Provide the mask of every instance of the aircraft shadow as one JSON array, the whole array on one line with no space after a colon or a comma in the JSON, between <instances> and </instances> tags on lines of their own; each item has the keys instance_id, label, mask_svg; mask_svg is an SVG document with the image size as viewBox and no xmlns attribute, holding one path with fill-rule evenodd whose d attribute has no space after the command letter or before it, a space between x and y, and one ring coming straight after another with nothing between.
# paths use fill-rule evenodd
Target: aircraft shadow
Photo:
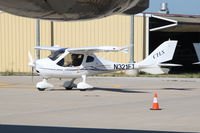
<instances>
[{"instance_id":1,"label":"aircraft shadow","mask_svg":"<svg viewBox=\"0 0 200 133\"><path fill-rule=\"evenodd\" d=\"M133 89L119 88L107 88L95 87L91 89L87 89L86 91L98 91L96 90L105 91L115 92L124 93L148 93L150 92L140 91L133 90L134 88ZM196 88L161 88L157 90L167 90L165 91L169 90L170 92L170 90L179 91L191 91ZM75 88L71 90L61 89L49 89L45 91L80 91L79 89Z\"/></svg>"},{"instance_id":2,"label":"aircraft shadow","mask_svg":"<svg viewBox=\"0 0 200 133\"><path fill-rule=\"evenodd\" d=\"M122 93L147 93L149 92L139 91L134 91L136 90L121 88L123 89L117 88L105 88L95 87L91 89L88 89L88 91L94 91L98 90L107 91L117 92Z\"/></svg>"},{"instance_id":3,"label":"aircraft shadow","mask_svg":"<svg viewBox=\"0 0 200 133\"><path fill-rule=\"evenodd\" d=\"M161 90L175 90L186 91L190 91L194 89L195 88L161 88Z\"/></svg>"},{"instance_id":4,"label":"aircraft shadow","mask_svg":"<svg viewBox=\"0 0 200 133\"><path fill-rule=\"evenodd\" d=\"M147 93L149 92L141 91L137 91L129 89L125 89L124 87L124 89L116 88L105 88L95 87L91 89L87 89L86 91L98 91L96 90L105 91L117 92L122 93ZM80 90L75 88L75 89L70 90L62 89L49 89L46 91L80 91Z\"/></svg>"},{"instance_id":5,"label":"aircraft shadow","mask_svg":"<svg viewBox=\"0 0 200 133\"><path fill-rule=\"evenodd\" d=\"M39 126L34 126L16 125L0 125L0 129L1 133L184 133L182 132L165 131L141 130L132 130L114 129L108 129L90 128L84 128L66 127L57 127ZM187 133L186 131L185 133ZM190 133L192 133L191 131Z\"/></svg>"}]
</instances>

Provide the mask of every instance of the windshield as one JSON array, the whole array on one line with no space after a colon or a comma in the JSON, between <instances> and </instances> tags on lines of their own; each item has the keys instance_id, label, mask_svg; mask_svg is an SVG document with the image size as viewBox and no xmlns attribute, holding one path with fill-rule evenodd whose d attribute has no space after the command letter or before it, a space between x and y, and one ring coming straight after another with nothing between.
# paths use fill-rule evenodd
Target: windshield
<instances>
[{"instance_id":1,"label":"windshield","mask_svg":"<svg viewBox=\"0 0 200 133\"><path fill-rule=\"evenodd\" d=\"M62 48L64 49L60 49L56 51L52 52L52 54L47 57L54 61L58 58L65 52L66 48Z\"/></svg>"}]
</instances>

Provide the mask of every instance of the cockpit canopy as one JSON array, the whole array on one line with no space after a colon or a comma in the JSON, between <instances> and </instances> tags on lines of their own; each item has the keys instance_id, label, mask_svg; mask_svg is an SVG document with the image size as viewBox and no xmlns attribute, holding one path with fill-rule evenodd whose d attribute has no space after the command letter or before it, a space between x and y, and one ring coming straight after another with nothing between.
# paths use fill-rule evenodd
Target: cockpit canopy
<instances>
[{"instance_id":1,"label":"cockpit canopy","mask_svg":"<svg viewBox=\"0 0 200 133\"><path fill-rule=\"evenodd\" d=\"M80 66L83 60L84 56L83 54L76 54L68 53L67 55L60 60L58 61L57 65L64 67ZM67 48L64 48L60 49L56 51L52 52L52 54L47 57L49 58L53 61L54 61L59 58L63 53L64 55L64 53Z\"/></svg>"}]
</instances>

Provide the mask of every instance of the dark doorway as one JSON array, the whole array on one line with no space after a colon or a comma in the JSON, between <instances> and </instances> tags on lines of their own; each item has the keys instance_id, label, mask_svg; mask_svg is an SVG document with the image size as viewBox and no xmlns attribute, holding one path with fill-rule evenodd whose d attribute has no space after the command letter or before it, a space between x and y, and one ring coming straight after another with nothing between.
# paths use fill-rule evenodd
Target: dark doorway
<instances>
[{"instance_id":1,"label":"dark doorway","mask_svg":"<svg viewBox=\"0 0 200 133\"><path fill-rule=\"evenodd\" d=\"M195 52L195 50L193 46L193 43L199 43L200 41L200 33L198 32L165 32L153 31L155 32L150 32L150 36L149 45L150 43L149 49L149 53L150 53L157 47L162 43L167 40L171 39L172 40L178 40L178 45L176 49L174 57L172 61L169 62L171 63L182 64L183 66L184 67L172 68L173 69L169 72L172 73L185 73L196 72L200 72L200 66L198 65L194 65L191 63L198 62L197 56Z\"/></svg>"}]
</instances>

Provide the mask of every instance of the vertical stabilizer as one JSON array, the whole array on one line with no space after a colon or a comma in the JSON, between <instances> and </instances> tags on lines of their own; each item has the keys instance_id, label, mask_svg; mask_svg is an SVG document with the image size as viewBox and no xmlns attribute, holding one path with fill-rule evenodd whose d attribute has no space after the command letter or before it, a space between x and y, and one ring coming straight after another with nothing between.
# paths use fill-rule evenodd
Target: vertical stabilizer
<instances>
[{"instance_id":1,"label":"vertical stabilizer","mask_svg":"<svg viewBox=\"0 0 200 133\"><path fill-rule=\"evenodd\" d=\"M163 74L168 72L169 70L168 68L162 68L162 66L165 67L164 66L168 67L179 66L181 65L173 64L164 64L162 63L168 61L172 60L172 59L174 55L177 44L177 41L169 40L170 41L166 41L163 43L150 54L147 58L142 61L135 64L136 68L140 70L141 71L152 74Z\"/></svg>"},{"instance_id":2,"label":"vertical stabilizer","mask_svg":"<svg viewBox=\"0 0 200 133\"><path fill-rule=\"evenodd\" d=\"M140 62L138 62L138 65L153 65L160 64L160 63L172 60L172 59L174 55L175 50L177 45L177 41L171 40L167 41L166 41L163 43L150 54L147 58Z\"/></svg>"}]
</instances>

